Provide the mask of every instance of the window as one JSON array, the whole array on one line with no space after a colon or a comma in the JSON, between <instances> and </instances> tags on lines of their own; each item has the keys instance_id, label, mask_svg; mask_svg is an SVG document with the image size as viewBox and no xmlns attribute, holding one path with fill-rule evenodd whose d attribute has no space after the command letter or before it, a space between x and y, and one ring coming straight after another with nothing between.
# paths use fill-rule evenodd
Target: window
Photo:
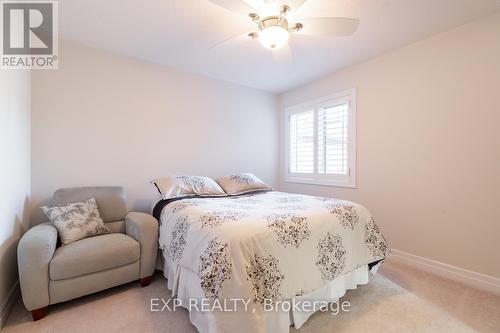
<instances>
[{"instance_id":1,"label":"window","mask_svg":"<svg viewBox=\"0 0 500 333\"><path fill-rule=\"evenodd\" d=\"M285 181L294 182L347 187L356 187L355 173L356 169L355 132L355 122L356 118L355 99L356 92L354 89L286 109L286 174Z\"/></svg>"}]
</instances>

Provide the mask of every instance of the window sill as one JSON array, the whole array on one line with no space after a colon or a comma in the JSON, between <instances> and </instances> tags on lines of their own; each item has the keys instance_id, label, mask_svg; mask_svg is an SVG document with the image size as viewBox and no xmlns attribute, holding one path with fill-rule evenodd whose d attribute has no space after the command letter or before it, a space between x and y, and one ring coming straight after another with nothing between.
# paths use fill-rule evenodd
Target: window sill
<instances>
[{"instance_id":1,"label":"window sill","mask_svg":"<svg viewBox=\"0 0 500 333\"><path fill-rule=\"evenodd\" d=\"M295 183L313 185L325 186L332 187L336 187L351 188L355 189L356 188L356 184L354 180L344 181L323 180L315 179L309 179L291 178L287 178L286 177L285 182L290 183Z\"/></svg>"}]
</instances>

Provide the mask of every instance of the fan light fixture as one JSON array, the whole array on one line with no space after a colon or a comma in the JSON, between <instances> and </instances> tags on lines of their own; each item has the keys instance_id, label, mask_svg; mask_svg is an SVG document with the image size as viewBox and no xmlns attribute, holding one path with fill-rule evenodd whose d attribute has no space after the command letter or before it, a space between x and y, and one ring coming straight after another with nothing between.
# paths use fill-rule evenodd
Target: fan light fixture
<instances>
[{"instance_id":1,"label":"fan light fixture","mask_svg":"<svg viewBox=\"0 0 500 333\"><path fill-rule=\"evenodd\" d=\"M289 38L289 32L280 26L270 26L265 28L259 32L258 37L259 41L263 47L273 50L278 49L284 46L287 42Z\"/></svg>"},{"instance_id":2,"label":"fan light fixture","mask_svg":"<svg viewBox=\"0 0 500 333\"><path fill-rule=\"evenodd\" d=\"M290 7L284 5L281 6L279 15L264 17L266 18L261 18L257 13L249 13L250 18L257 24L259 31L250 33L249 36L254 39L258 38L262 46L271 50L275 50L284 46L288 41L290 32L299 31L303 26L299 23L291 27L290 28L286 17L287 13L290 11Z\"/></svg>"},{"instance_id":3,"label":"fan light fixture","mask_svg":"<svg viewBox=\"0 0 500 333\"><path fill-rule=\"evenodd\" d=\"M207 0L236 14L248 16L252 20L255 25L255 29L244 34L253 40L259 40L260 44L265 48L272 51L282 48L289 49L288 44L289 38L297 33L306 36L351 36L356 30L359 23L358 19L342 17L299 17L299 10L308 0ZM211 48L217 47L222 44L243 37L243 35L238 35L218 43ZM279 54L291 55L289 51L287 52L273 52L273 58ZM288 5L282 3L288 3Z\"/></svg>"}]
</instances>

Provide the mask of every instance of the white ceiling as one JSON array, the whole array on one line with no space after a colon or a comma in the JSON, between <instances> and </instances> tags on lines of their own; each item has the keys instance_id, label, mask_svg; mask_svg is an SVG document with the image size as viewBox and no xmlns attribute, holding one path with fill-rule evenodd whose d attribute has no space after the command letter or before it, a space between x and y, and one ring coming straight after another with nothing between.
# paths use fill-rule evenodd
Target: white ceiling
<instances>
[{"instance_id":1,"label":"white ceiling","mask_svg":"<svg viewBox=\"0 0 500 333\"><path fill-rule=\"evenodd\" d=\"M341 16L359 18L361 23L355 34L349 37L316 37L294 36L290 41L293 58L288 62L276 62L269 51L261 47L258 41L242 40L210 50L211 46L225 39L253 29L250 19L232 13L205 0L150 0L146 1L128 0L60 0L60 34L61 38L175 68L277 93L286 91L343 68L363 61L494 12L500 9L500 0L308 0L302 12L303 16Z\"/></svg>"}]
</instances>

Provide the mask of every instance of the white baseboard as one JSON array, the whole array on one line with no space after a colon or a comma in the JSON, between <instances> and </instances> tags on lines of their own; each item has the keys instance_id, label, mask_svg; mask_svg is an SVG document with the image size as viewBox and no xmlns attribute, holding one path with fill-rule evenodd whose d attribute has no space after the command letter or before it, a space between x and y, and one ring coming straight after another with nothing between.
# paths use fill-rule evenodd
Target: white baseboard
<instances>
[{"instance_id":1,"label":"white baseboard","mask_svg":"<svg viewBox=\"0 0 500 333\"><path fill-rule=\"evenodd\" d=\"M8 317L12 310L20 294L19 281L16 281L16 282L9 292L5 300L1 305L0 312L0 330L2 329L6 322Z\"/></svg>"},{"instance_id":2,"label":"white baseboard","mask_svg":"<svg viewBox=\"0 0 500 333\"><path fill-rule=\"evenodd\" d=\"M435 274L442 277L446 278L489 292L500 295L500 279L498 278L461 268L418 256L395 249L391 249L392 253L391 259L398 260L416 268Z\"/></svg>"}]
</instances>

